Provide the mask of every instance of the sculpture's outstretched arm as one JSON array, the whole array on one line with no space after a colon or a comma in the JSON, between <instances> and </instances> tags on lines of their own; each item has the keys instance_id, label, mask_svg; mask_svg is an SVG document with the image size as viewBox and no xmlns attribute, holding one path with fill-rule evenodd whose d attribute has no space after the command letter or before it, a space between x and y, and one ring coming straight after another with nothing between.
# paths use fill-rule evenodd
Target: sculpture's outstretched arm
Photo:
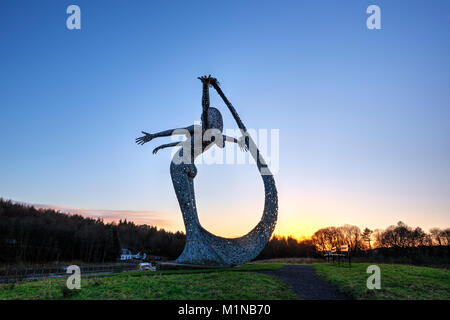
<instances>
[{"instance_id":1,"label":"sculpture's outstretched arm","mask_svg":"<svg viewBox=\"0 0 450 320\"><path fill-rule=\"evenodd\" d=\"M207 130L209 128L208 119L208 111L210 106L209 91L209 87L213 82L217 82L217 80L209 75L210 76L206 76L198 77L198 79L202 81L203 86L202 103L202 115L201 119L203 124L203 131Z\"/></svg>"},{"instance_id":2,"label":"sculpture's outstretched arm","mask_svg":"<svg viewBox=\"0 0 450 320\"><path fill-rule=\"evenodd\" d=\"M164 144L157 147L153 150L153 154L155 154L161 149L167 148L170 147L174 147L180 145L180 142L173 142L175 143Z\"/></svg>"},{"instance_id":3,"label":"sculpture's outstretched arm","mask_svg":"<svg viewBox=\"0 0 450 320\"><path fill-rule=\"evenodd\" d=\"M211 81L211 84L221 97L224 102L227 106L232 114L238 126L244 134L247 130L245 126L241 120L237 112L231 103L224 94L219 85L219 84L216 79L215 81Z\"/></svg>"},{"instance_id":4,"label":"sculpture's outstretched arm","mask_svg":"<svg viewBox=\"0 0 450 320\"><path fill-rule=\"evenodd\" d=\"M227 98L221 89L217 81L213 81L211 84L220 96L229 109L233 116L235 120L243 135L243 139L245 140L245 145L250 151L257 164L257 166L260 171L264 169L264 175L273 175L268 168L266 163L259 151L259 150L251 137L247 132L246 128L239 116L237 112L231 103Z\"/></svg>"},{"instance_id":5,"label":"sculpture's outstretched arm","mask_svg":"<svg viewBox=\"0 0 450 320\"><path fill-rule=\"evenodd\" d=\"M188 127L182 128L171 129L151 134L144 131L141 132L145 135L140 137L136 138L136 143L142 145L158 137L164 137L178 134L193 135L194 133L194 125Z\"/></svg>"},{"instance_id":6,"label":"sculpture's outstretched arm","mask_svg":"<svg viewBox=\"0 0 450 320\"><path fill-rule=\"evenodd\" d=\"M233 137L228 137L230 136L223 135L224 145L226 141L227 142L232 142L238 144L242 151L248 151L248 148L246 144L245 143L245 139L242 137L241 139L237 139Z\"/></svg>"}]
</instances>

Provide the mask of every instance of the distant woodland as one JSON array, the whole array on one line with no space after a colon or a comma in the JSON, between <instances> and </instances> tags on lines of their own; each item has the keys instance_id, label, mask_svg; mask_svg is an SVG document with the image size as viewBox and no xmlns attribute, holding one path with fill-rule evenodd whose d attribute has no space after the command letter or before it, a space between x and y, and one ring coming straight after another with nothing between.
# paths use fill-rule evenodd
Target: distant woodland
<instances>
[{"instance_id":1,"label":"distant woodland","mask_svg":"<svg viewBox=\"0 0 450 320\"><path fill-rule=\"evenodd\" d=\"M133 253L142 252L149 254L171 258L176 258L182 251L185 241L185 235L180 232L174 233L146 225L139 226L125 220L118 223L105 223L100 219L94 219L76 215L70 215L47 209L37 209L8 201L0 200L0 263L64 261L103 262L115 261L119 258L121 248L131 249Z\"/></svg>"},{"instance_id":2,"label":"distant woodland","mask_svg":"<svg viewBox=\"0 0 450 320\"><path fill-rule=\"evenodd\" d=\"M137 225L130 221L122 220L117 223L105 223L100 219L94 219L76 215L71 215L48 209L40 209L0 199L0 264L29 263L40 263L58 261L80 261L89 263L115 262L119 257L121 248L130 249L133 253L144 252L150 255L174 259L182 252L185 242L185 234L181 232L171 232L149 225ZM433 228L427 233L419 227L413 228L402 222L382 230L371 230L367 228L361 231L357 226L347 225L339 227L330 227L321 229L315 232L311 239L298 240L293 237L274 236L256 259L288 258L295 257L320 257L333 247L348 245L352 256L356 258L369 258L375 260L390 260L411 263L438 263L449 264L450 228L443 229Z\"/></svg>"}]
</instances>

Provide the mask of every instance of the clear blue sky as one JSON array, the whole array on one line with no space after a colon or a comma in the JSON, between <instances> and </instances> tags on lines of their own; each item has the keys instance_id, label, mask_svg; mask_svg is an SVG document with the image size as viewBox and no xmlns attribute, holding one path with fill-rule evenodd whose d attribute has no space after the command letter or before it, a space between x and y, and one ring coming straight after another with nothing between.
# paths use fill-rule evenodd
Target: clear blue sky
<instances>
[{"instance_id":1,"label":"clear blue sky","mask_svg":"<svg viewBox=\"0 0 450 320\"><path fill-rule=\"evenodd\" d=\"M150 153L163 139L141 147L133 143L141 130L152 131L188 126L201 117L201 86L196 77L205 74L217 76L248 128L280 129L280 171L275 175L280 195L280 215L277 233L309 236L318 227L348 223L380 229L401 219L412 225L449 227L450 218L450 1L184 1L88 1L84 0L24 1L2 0L0 4L0 196L18 201L92 210L118 210L147 212L151 224L153 215L165 221L161 225L173 230L182 229L182 220L169 175L170 151L166 150L155 156ZM200 220L209 230L224 235L244 234L259 220L263 205L263 188L256 169L249 166L201 166L196 183ZM365 9L371 4L380 5L382 30L367 30ZM81 7L82 30L66 29L66 9L72 3ZM213 96L213 104L223 111L226 127L236 127L218 97Z\"/></svg>"}]
</instances>

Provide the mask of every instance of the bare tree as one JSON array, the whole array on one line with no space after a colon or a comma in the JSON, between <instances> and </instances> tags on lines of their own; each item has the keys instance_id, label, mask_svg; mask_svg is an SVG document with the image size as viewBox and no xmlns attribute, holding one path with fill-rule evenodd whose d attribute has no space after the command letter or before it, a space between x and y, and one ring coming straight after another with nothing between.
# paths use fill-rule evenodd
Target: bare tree
<instances>
[{"instance_id":1,"label":"bare tree","mask_svg":"<svg viewBox=\"0 0 450 320\"><path fill-rule=\"evenodd\" d=\"M343 237L343 238L340 244L346 243L349 247L349 250L354 252L362 249L361 246L362 244L361 231L358 226L349 225L345 225L339 228Z\"/></svg>"},{"instance_id":2,"label":"bare tree","mask_svg":"<svg viewBox=\"0 0 450 320\"><path fill-rule=\"evenodd\" d=\"M443 230L442 231L440 234L441 240L442 238L443 245L449 246L450 244L450 228L445 228L447 229Z\"/></svg>"},{"instance_id":3,"label":"bare tree","mask_svg":"<svg viewBox=\"0 0 450 320\"><path fill-rule=\"evenodd\" d=\"M327 245L328 247L327 238L324 229L320 229L314 233L311 239L312 239L312 242L316 247L318 251L323 251L321 252L328 250Z\"/></svg>"}]
</instances>

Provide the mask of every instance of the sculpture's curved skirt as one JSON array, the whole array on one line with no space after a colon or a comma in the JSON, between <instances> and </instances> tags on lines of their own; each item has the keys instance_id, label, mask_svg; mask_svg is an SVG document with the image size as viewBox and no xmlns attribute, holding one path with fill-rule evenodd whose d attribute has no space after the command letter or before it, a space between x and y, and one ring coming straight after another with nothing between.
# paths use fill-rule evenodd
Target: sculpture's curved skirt
<instances>
[{"instance_id":1,"label":"sculpture's curved skirt","mask_svg":"<svg viewBox=\"0 0 450 320\"><path fill-rule=\"evenodd\" d=\"M179 158L183 148L175 155L170 168L172 180L182 213L186 231L186 245L181 255L174 262L187 264L229 266L237 265L245 263L255 258L265 246L269 240L274 230L277 218L278 208L278 203L277 192L273 176L265 165L253 141L251 141L251 147L254 147L252 154L256 161L264 184L265 196L264 210L260 222L247 234L238 238L225 238L217 236L209 232L202 227L199 221L197 212L193 180L196 174L197 170L194 164L177 164L175 157ZM264 174L262 168L265 168Z\"/></svg>"}]
</instances>

